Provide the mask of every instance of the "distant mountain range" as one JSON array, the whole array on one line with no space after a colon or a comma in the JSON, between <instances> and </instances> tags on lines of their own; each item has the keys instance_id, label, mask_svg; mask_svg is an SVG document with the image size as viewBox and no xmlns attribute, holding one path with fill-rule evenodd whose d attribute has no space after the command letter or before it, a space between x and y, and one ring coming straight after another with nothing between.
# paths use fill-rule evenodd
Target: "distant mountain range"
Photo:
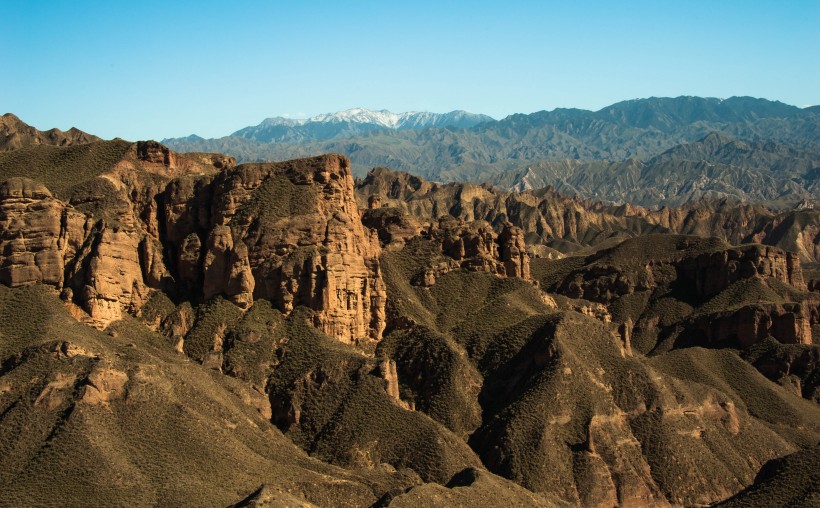
<instances>
[{"instance_id":1,"label":"distant mountain range","mask_svg":"<svg viewBox=\"0 0 820 508\"><path fill-rule=\"evenodd\" d=\"M592 197L614 203L635 203L645 206L670 205L677 206L687 202L707 198L730 198L741 201L766 203L775 207L790 206L801 200L814 200L820 198L820 149L816 146L798 149L791 146L770 141L745 142L724 134L712 132L700 140L676 146L646 161L631 158L623 161L583 161L572 159L557 161L541 161L495 175L489 181L505 189L523 191L550 186L564 194Z\"/></svg>"},{"instance_id":2,"label":"distant mountain range","mask_svg":"<svg viewBox=\"0 0 820 508\"><path fill-rule=\"evenodd\" d=\"M437 127L470 128L483 122L495 121L487 115L475 114L460 110L442 114L426 112L408 112L396 114L386 110L374 111L363 108L354 108L340 112L324 114L305 119L278 117L267 118L258 125L244 128L234 132L231 136L265 143L318 141L357 136L380 130L413 130Z\"/></svg>"},{"instance_id":3,"label":"distant mountain range","mask_svg":"<svg viewBox=\"0 0 820 508\"><path fill-rule=\"evenodd\" d=\"M512 115L496 122L488 117L457 112L441 115L417 116L355 110L305 120L271 119L216 140L196 137L168 139L162 141L174 150L227 153L243 161L281 160L333 152L347 154L357 175L364 175L369 168L382 166L404 171L436 181L491 181L509 188L526 187L525 175L538 185L550 185L586 197L615 202L631 201L646 205L675 204L695 196L737 197L742 199L775 200L817 178L817 155L820 151L820 107L800 108L775 101L746 97L724 99L693 97L632 99L595 111L564 109ZM644 172L640 178L632 178L637 193L622 181L637 172ZM668 188L659 192L645 192L659 180ZM717 151L703 151L703 142L720 147ZM768 190L755 190L759 174ZM818 197L812 189L797 194ZM738 177L725 178L726 171L737 173ZM686 162L682 171L677 166L678 159ZM695 184L694 193L685 190ZM793 160L803 161L794 167ZM742 192L733 191L739 184ZM582 184L579 179L593 181Z\"/></svg>"}]
</instances>

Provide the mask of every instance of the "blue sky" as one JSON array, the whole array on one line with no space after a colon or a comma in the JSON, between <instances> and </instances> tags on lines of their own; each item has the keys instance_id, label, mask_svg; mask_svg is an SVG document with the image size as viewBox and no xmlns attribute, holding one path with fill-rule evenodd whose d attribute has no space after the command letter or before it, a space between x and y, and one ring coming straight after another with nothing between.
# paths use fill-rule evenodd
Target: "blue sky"
<instances>
[{"instance_id":1,"label":"blue sky","mask_svg":"<svg viewBox=\"0 0 820 508\"><path fill-rule=\"evenodd\" d=\"M820 1L636 1L488 2L479 1L352 2L214 2L92 2L0 0L0 70L0 112L12 112L39 129L76 127L107 138L159 139L196 133L208 137L221 136L270 116L326 113L359 106L373 109L446 111L460 109L501 117L559 107L596 109L621 100L654 96L695 95L717 97L744 95L774 99L799 106L820 104Z\"/></svg>"}]
</instances>

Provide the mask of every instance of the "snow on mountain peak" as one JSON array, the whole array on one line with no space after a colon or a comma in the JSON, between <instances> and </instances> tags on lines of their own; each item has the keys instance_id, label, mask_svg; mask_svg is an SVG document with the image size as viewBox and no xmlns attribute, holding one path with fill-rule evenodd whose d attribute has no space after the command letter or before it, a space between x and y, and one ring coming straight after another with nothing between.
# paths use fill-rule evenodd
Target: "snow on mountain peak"
<instances>
[{"instance_id":1,"label":"snow on mountain peak","mask_svg":"<svg viewBox=\"0 0 820 508\"><path fill-rule=\"evenodd\" d=\"M459 110L443 114L427 112L410 111L396 114L385 109L379 110L372 110L360 107L356 107L342 111L317 115L306 119L295 119L279 117L268 118L263 122L267 125L283 125L292 126L315 122L328 123L338 123L345 122L378 125L388 129L417 128L449 124L451 119L458 119L472 116L479 117L480 121L492 120L484 115L474 115L465 111Z\"/></svg>"},{"instance_id":2,"label":"snow on mountain peak","mask_svg":"<svg viewBox=\"0 0 820 508\"><path fill-rule=\"evenodd\" d=\"M398 130L423 129L429 127L445 127L468 128L480 123L494 120L486 115L473 114L460 110L442 114L437 113L412 111L396 114L384 109L375 111L360 107L342 111L317 115L306 119L297 119L286 117L274 117L265 119L262 123L236 131L233 135L265 142L284 141L299 141L348 136L376 130L387 129Z\"/></svg>"}]
</instances>

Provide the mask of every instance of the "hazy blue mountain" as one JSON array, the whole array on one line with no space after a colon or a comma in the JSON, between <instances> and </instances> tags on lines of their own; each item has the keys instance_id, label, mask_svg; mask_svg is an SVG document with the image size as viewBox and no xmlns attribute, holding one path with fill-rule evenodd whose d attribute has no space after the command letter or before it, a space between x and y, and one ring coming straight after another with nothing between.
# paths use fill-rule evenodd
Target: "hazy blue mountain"
<instances>
[{"instance_id":1,"label":"hazy blue mountain","mask_svg":"<svg viewBox=\"0 0 820 508\"><path fill-rule=\"evenodd\" d=\"M820 171L820 149L800 149L769 141L745 142L726 135L713 132L693 143L678 145L647 161L642 161L634 158L623 161L583 161L572 159L527 163L524 167L500 173L489 181L508 190L522 191L550 186L563 193L589 197L616 203L633 203L645 206L674 205L705 198L719 199L728 198L745 201L789 204L801 200L811 200L820 198L817 176Z\"/></svg>"}]
</instances>

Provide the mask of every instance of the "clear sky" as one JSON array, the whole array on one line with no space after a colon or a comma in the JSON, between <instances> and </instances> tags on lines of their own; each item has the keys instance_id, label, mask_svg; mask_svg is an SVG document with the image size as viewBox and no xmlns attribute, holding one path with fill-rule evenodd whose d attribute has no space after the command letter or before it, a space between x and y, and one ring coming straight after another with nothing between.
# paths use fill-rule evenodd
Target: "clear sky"
<instances>
[{"instance_id":1,"label":"clear sky","mask_svg":"<svg viewBox=\"0 0 820 508\"><path fill-rule=\"evenodd\" d=\"M213 138L276 115L313 115L361 106L373 109L445 111L463 109L496 117L562 107L596 109L621 100L654 96L696 95L714 97L745 95L774 99L799 106L820 104L820 0L602 1L384 1L187 1L96 2L0 0L0 112L12 112L39 129L76 127L106 138L159 139L194 133Z\"/></svg>"}]
</instances>

